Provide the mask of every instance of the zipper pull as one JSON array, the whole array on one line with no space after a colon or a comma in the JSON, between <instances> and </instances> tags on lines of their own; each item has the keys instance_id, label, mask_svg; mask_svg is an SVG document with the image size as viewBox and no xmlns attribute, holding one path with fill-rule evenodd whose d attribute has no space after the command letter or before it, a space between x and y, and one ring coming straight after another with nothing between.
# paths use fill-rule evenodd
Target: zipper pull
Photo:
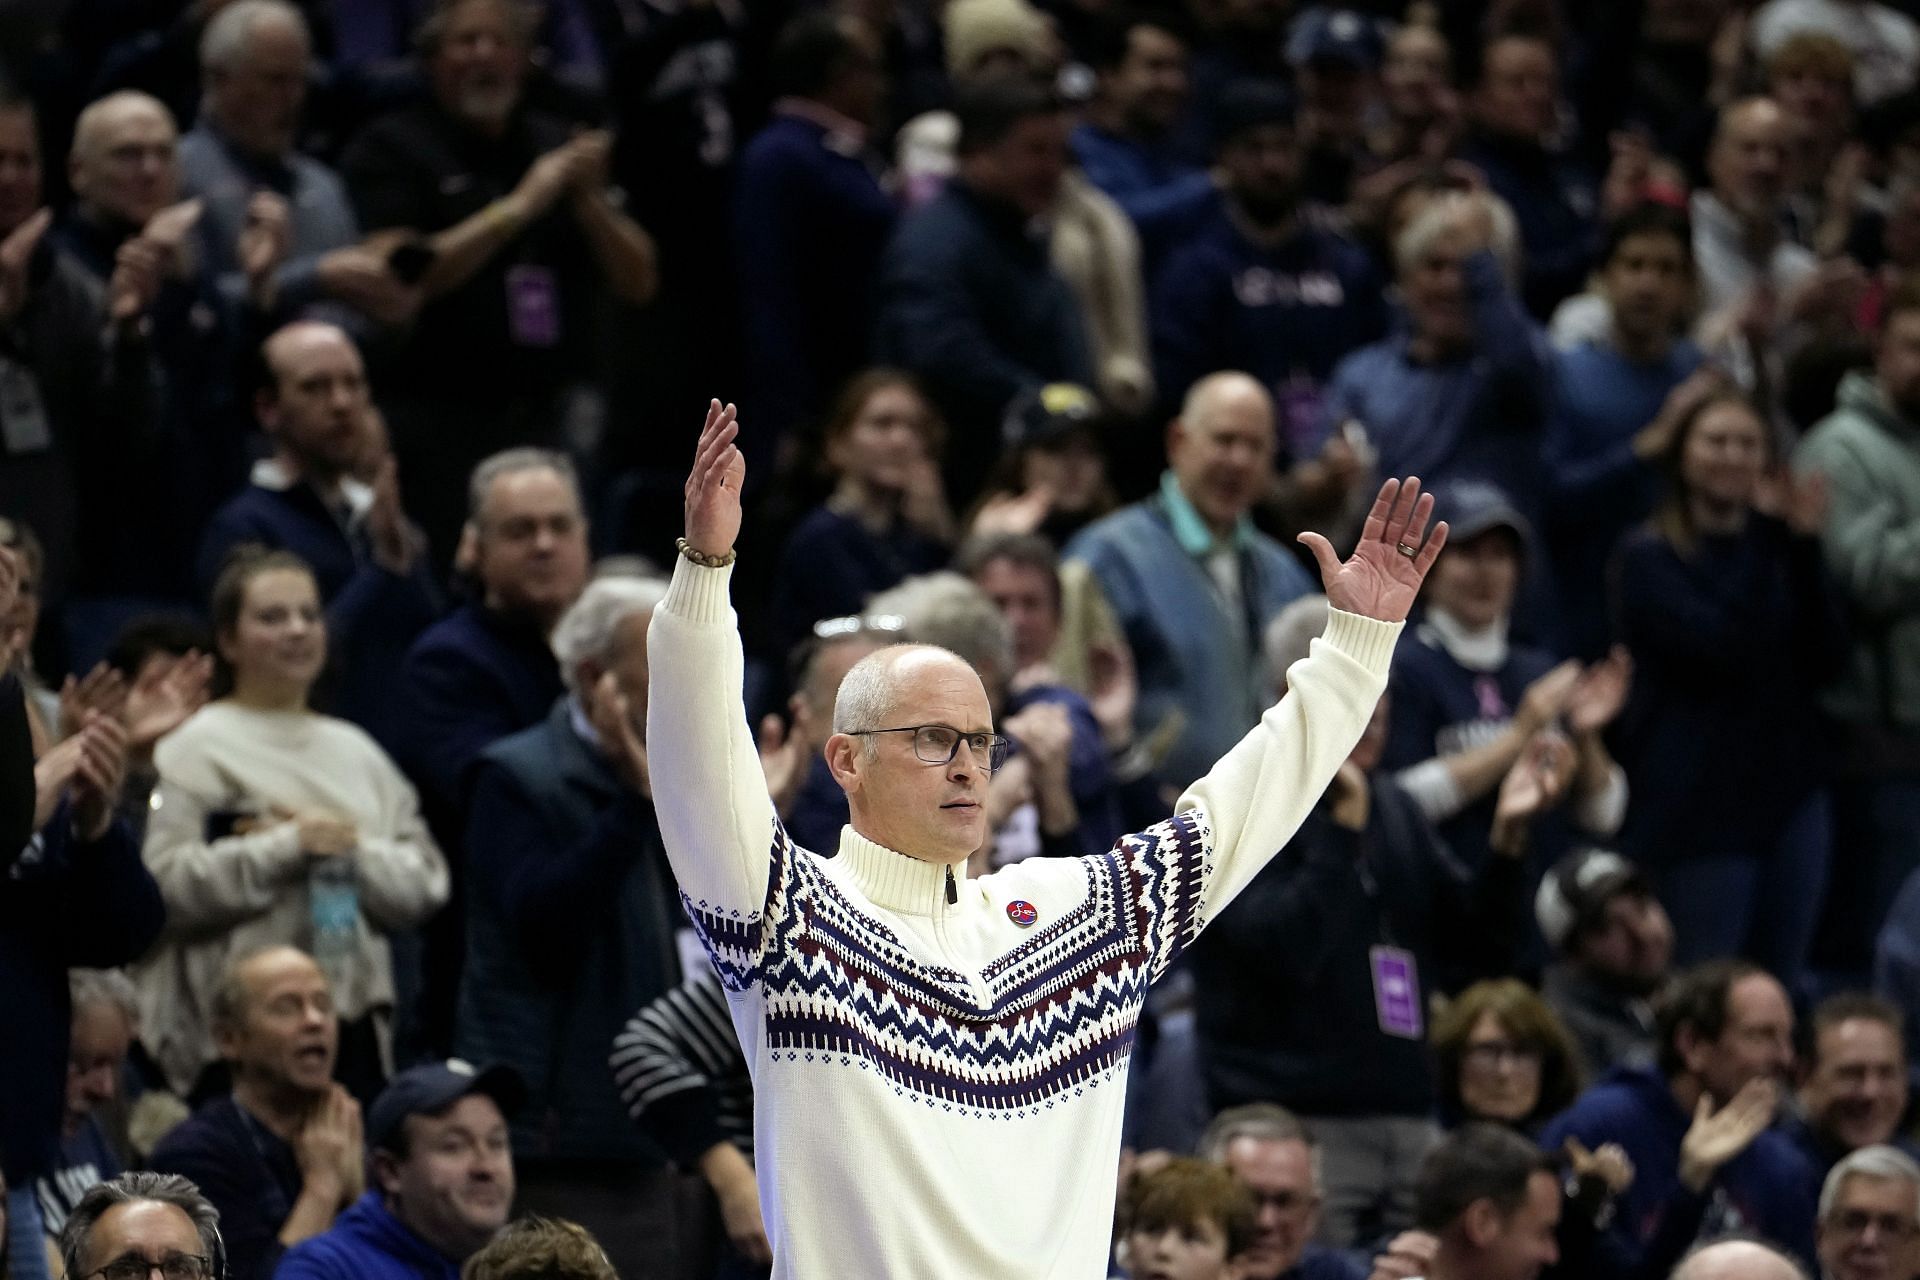
<instances>
[{"instance_id":1,"label":"zipper pull","mask_svg":"<svg viewBox=\"0 0 1920 1280\"><path fill-rule=\"evenodd\" d=\"M946 868L946 898L949 905L957 904L957 886L951 863Z\"/></svg>"}]
</instances>

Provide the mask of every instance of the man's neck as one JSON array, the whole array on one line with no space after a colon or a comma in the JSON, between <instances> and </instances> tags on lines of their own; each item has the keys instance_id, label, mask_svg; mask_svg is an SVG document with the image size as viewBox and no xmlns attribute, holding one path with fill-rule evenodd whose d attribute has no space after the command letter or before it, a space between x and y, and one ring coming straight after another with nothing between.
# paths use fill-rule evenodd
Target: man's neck
<instances>
[{"instance_id":1,"label":"man's neck","mask_svg":"<svg viewBox=\"0 0 1920 1280\"><path fill-rule=\"evenodd\" d=\"M288 450L282 448L275 451L273 460L292 484L305 484L312 488L331 506L340 500L344 473L306 464Z\"/></svg>"},{"instance_id":2,"label":"man's neck","mask_svg":"<svg viewBox=\"0 0 1920 1280\"><path fill-rule=\"evenodd\" d=\"M1477 1280L1480 1272L1468 1248L1450 1236L1442 1238L1430 1266L1426 1270L1424 1280Z\"/></svg>"},{"instance_id":3,"label":"man's neck","mask_svg":"<svg viewBox=\"0 0 1920 1280\"><path fill-rule=\"evenodd\" d=\"M828 500L829 508L841 514L854 517L869 531L877 534L886 532L895 523L901 509L903 495L879 490L853 476L844 476Z\"/></svg>"},{"instance_id":4,"label":"man's neck","mask_svg":"<svg viewBox=\"0 0 1920 1280\"><path fill-rule=\"evenodd\" d=\"M1612 331L1612 339L1615 350L1629 361L1638 364L1652 364L1663 360L1672 349L1673 339L1672 334L1656 331L1652 332L1634 333L1622 328L1616 323Z\"/></svg>"},{"instance_id":5,"label":"man's neck","mask_svg":"<svg viewBox=\"0 0 1920 1280\"><path fill-rule=\"evenodd\" d=\"M1238 196L1230 194L1228 200L1229 215L1235 226L1248 241L1265 248L1274 248L1284 243L1295 235L1299 229L1298 212L1292 211L1273 219L1262 219L1255 216Z\"/></svg>"},{"instance_id":6,"label":"man's neck","mask_svg":"<svg viewBox=\"0 0 1920 1280\"><path fill-rule=\"evenodd\" d=\"M413 1218L398 1198L390 1194L383 1199L384 1207L408 1232L446 1259L458 1265L463 1263L487 1243L486 1237L475 1239L464 1237L454 1239L433 1231L425 1224Z\"/></svg>"},{"instance_id":7,"label":"man's neck","mask_svg":"<svg viewBox=\"0 0 1920 1280\"><path fill-rule=\"evenodd\" d=\"M232 1095L235 1103L263 1125L267 1130L283 1140L291 1142L300 1130L316 1100L312 1095L297 1090L275 1089L251 1080L242 1075L235 1080Z\"/></svg>"},{"instance_id":8,"label":"man's neck","mask_svg":"<svg viewBox=\"0 0 1920 1280\"><path fill-rule=\"evenodd\" d=\"M1692 1116L1701 1098L1706 1091L1702 1083L1695 1077L1690 1074L1683 1074L1669 1081L1669 1089L1674 1100L1684 1114Z\"/></svg>"}]
</instances>

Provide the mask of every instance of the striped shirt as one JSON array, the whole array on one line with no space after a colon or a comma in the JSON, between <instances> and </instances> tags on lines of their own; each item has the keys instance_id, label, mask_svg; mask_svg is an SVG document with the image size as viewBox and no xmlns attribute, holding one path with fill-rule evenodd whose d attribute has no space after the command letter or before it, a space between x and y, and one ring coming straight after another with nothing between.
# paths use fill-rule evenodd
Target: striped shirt
<instances>
[{"instance_id":1,"label":"striped shirt","mask_svg":"<svg viewBox=\"0 0 1920 1280\"><path fill-rule=\"evenodd\" d=\"M753 1096L747 1064L738 1043L723 989L710 968L640 1009L615 1039L611 1066L622 1097L632 1118L684 1168L694 1169L700 1156L720 1140L740 1148L750 1163L753 1157Z\"/></svg>"}]
</instances>

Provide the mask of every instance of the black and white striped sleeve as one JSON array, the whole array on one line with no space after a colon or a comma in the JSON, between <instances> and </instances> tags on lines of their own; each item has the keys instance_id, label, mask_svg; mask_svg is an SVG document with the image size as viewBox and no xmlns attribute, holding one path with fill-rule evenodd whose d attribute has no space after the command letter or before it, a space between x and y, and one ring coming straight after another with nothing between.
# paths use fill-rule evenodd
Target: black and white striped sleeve
<instances>
[{"instance_id":1,"label":"black and white striped sleeve","mask_svg":"<svg viewBox=\"0 0 1920 1280\"><path fill-rule=\"evenodd\" d=\"M615 1038L610 1065L630 1117L684 1169L696 1169L700 1156L722 1141L733 1143L752 1160L752 1083L730 1019L724 989L709 970L642 1007Z\"/></svg>"}]
</instances>

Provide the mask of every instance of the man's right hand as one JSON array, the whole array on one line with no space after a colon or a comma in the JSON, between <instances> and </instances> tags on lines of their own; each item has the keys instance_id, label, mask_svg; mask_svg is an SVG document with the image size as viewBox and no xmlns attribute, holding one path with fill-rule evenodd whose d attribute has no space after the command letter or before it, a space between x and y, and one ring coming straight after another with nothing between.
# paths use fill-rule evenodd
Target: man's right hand
<instances>
[{"instance_id":1,"label":"man's right hand","mask_svg":"<svg viewBox=\"0 0 1920 1280\"><path fill-rule=\"evenodd\" d=\"M333 1199L340 1208L357 1198L364 1181L361 1112L358 1103L337 1082L314 1106L292 1142L304 1188Z\"/></svg>"},{"instance_id":2,"label":"man's right hand","mask_svg":"<svg viewBox=\"0 0 1920 1280\"><path fill-rule=\"evenodd\" d=\"M745 472L745 459L735 443L738 431L736 406L712 400L685 490L685 537L692 550L711 556L725 556L732 548L741 527L741 495Z\"/></svg>"},{"instance_id":3,"label":"man's right hand","mask_svg":"<svg viewBox=\"0 0 1920 1280\"><path fill-rule=\"evenodd\" d=\"M1432 1235L1423 1231L1411 1230L1402 1233L1394 1238L1383 1253L1375 1257L1368 1280L1407 1280L1427 1274L1437 1252L1438 1240Z\"/></svg>"},{"instance_id":4,"label":"man's right hand","mask_svg":"<svg viewBox=\"0 0 1920 1280\"><path fill-rule=\"evenodd\" d=\"M578 180L578 172L589 157L572 140L538 157L523 176L510 197L517 207L515 211L522 226L540 219L562 199Z\"/></svg>"},{"instance_id":5,"label":"man's right hand","mask_svg":"<svg viewBox=\"0 0 1920 1280\"><path fill-rule=\"evenodd\" d=\"M50 209L42 208L26 219L0 240L0 322L11 321L24 307L29 296L28 267L37 248L51 224L52 216Z\"/></svg>"},{"instance_id":6,"label":"man's right hand","mask_svg":"<svg viewBox=\"0 0 1920 1280\"><path fill-rule=\"evenodd\" d=\"M1583 673L1583 666L1576 660L1567 660L1536 679L1524 691L1515 717L1518 727L1530 738L1553 723L1564 711L1576 688Z\"/></svg>"},{"instance_id":7,"label":"man's right hand","mask_svg":"<svg viewBox=\"0 0 1920 1280\"><path fill-rule=\"evenodd\" d=\"M377 323L387 326L399 326L411 320L418 310L422 300L421 289L403 282L393 275L382 255L364 246L354 245L334 250L320 256L315 265L315 279L321 291L364 314Z\"/></svg>"},{"instance_id":8,"label":"man's right hand","mask_svg":"<svg viewBox=\"0 0 1920 1280\"><path fill-rule=\"evenodd\" d=\"M1772 1124L1779 1102L1779 1086L1771 1079L1762 1077L1750 1081L1726 1104L1716 1110L1710 1096L1703 1094L1696 1105L1693 1120L1682 1141L1679 1166L1680 1181L1697 1194L1703 1194L1721 1168L1749 1148L1755 1139Z\"/></svg>"}]
</instances>

